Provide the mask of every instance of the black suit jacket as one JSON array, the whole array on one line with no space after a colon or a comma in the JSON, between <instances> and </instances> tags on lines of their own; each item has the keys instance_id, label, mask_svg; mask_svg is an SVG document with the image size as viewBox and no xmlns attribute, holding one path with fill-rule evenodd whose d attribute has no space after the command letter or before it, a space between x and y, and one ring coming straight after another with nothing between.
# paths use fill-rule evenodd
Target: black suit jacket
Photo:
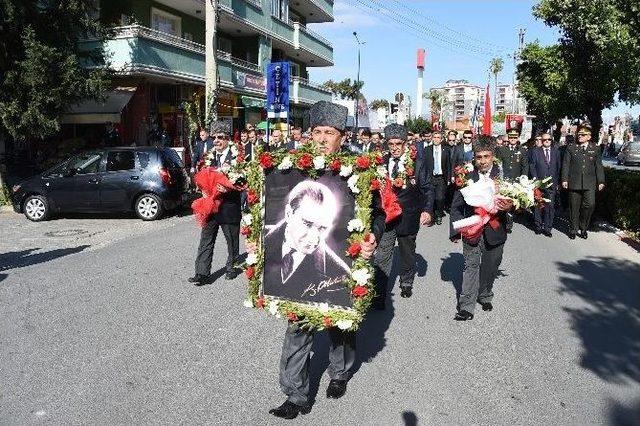
<instances>
[{"instance_id":1,"label":"black suit jacket","mask_svg":"<svg viewBox=\"0 0 640 426\"><path fill-rule=\"evenodd\" d=\"M214 146L214 142L212 138L208 137L204 142L198 137L196 141L195 147L191 157L192 167L195 167L201 159L203 159L206 153L211 150Z\"/></svg>"},{"instance_id":2,"label":"black suit jacket","mask_svg":"<svg viewBox=\"0 0 640 426\"><path fill-rule=\"evenodd\" d=\"M508 145L499 147L496 152L497 156L502 162L503 177L509 179L514 179L522 175L529 176L529 168L528 161L529 155L526 149L521 146L516 147L513 152Z\"/></svg>"},{"instance_id":3,"label":"black suit jacket","mask_svg":"<svg viewBox=\"0 0 640 426\"><path fill-rule=\"evenodd\" d=\"M600 149L595 143L589 143L586 150L576 144L567 145L563 159L562 170L562 182L568 182L569 189L576 190L595 190L598 184L605 184L605 178Z\"/></svg>"},{"instance_id":4,"label":"black suit jacket","mask_svg":"<svg viewBox=\"0 0 640 426\"><path fill-rule=\"evenodd\" d=\"M305 256L302 261L289 277L282 277L283 257L282 249L283 245L286 223L268 231L265 237L265 259L263 284L265 294L295 301L308 302L324 302L341 306L352 306L349 292L344 283L349 275L349 266L327 247L321 245L314 253Z\"/></svg>"},{"instance_id":5,"label":"black suit jacket","mask_svg":"<svg viewBox=\"0 0 640 426\"><path fill-rule=\"evenodd\" d=\"M498 212L500 224L496 230L488 222L484 228L483 233L486 243L492 246L496 246L505 243L507 238L505 212ZM474 207L467 205L459 189L457 189L454 194L450 212L450 219L451 223L471 216L475 214ZM499 167L493 166L490 176L496 179L499 175ZM475 170L467 176L474 181L478 181L479 177L479 173ZM460 234L451 227L450 238L458 238ZM464 240L468 243L474 245L479 241L474 241Z\"/></svg>"},{"instance_id":6,"label":"black suit jacket","mask_svg":"<svg viewBox=\"0 0 640 426\"><path fill-rule=\"evenodd\" d=\"M555 147L550 147L550 162L547 164L544 152L544 148L538 147L532 150L530 169L530 174L533 179L543 179L551 176L553 184L551 189L556 189L560 182L561 161L559 149Z\"/></svg>"},{"instance_id":7,"label":"black suit jacket","mask_svg":"<svg viewBox=\"0 0 640 426\"><path fill-rule=\"evenodd\" d=\"M218 212L213 214L212 217L220 224L239 224L241 219L241 192L230 190L223 195L221 204ZM234 156L229 148L227 155L221 159L221 164L212 164L212 166L220 167L223 164L230 164Z\"/></svg>"},{"instance_id":8,"label":"black suit jacket","mask_svg":"<svg viewBox=\"0 0 640 426\"><path fill-rule=\"evenodd\" d=\"M435 196L435 190L432 177L428 173L428 168L423 159L417 157L415 164L414 177L409 179L406 185L406 188L397 190L396 194L399 203L402 209L402 215L385 226L387 230L395 229L398 235L403 236L417 234L420 226L419 222L421 213L426 212L433 216L433 208ZM385 155L383 159L385 167L388 167L390 156Z\"/></svg>"}]
</instances>

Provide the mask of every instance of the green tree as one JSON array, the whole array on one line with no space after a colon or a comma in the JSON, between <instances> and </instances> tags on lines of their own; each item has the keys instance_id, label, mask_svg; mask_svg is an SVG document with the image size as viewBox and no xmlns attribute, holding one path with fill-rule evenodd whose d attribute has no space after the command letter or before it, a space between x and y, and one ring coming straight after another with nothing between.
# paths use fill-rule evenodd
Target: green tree
<instances>
[{"instance_id":1,"label":"green tree","mask_svg":"<svg viewBox=\"0 0 640 426\"><path fill-rule=\"evenodd\" d=\"M388 100L384 99L375 99L377 100L373 100L370 104L370 108L374 110L376 110L380 108L389 108L390 104L389 104Z\"/></svg>"},{"instance_id":2,"label":"green tree","mask_svg":"<svg viewBox=\"0 0 640 426\"><path fill-rule=\"evenodd\" d=\"M558 105L549 105L548 112L556 113L571 108L566 115L573 117L587 117L597 134L602 124L601 111L616 104L616 99L633 104L640 103L640 31L637 26L640 9L636 0L542 0L533 8L534 16L544 21L547 26L559 28L561 36L557 45L546 48L537 47L529 51L528 65L520 64L518 71L519 75L535 80L532 74L537 66L545 65L545 61L538 56L549 54L556 67L565 67L556 73L548 72L546 77L555 79L543 81L553 87L536 96L542 99L542 95L555 96L554 89L562 86L564 91L556 101ZM535 99L530 99L525 96L530 107L535 108ZM544 84L537 84L538 88L544 89Z\"/></svg>"},{"instance_id":3,"label":"green tree","mask_svg":"<svg viewBox=\"0 0 640 426\"><path fill-rule=\"evenodd\" d=\"M361 93L364 83L363 81L356 81L352 82L350 78L347 78L341 81L337 82L330 80L323 83L323 86L329 90L333 93L337 95L342 99L356 99L356 94Z\"/></svg>"},{"instance_id":4,"label":"green tree","mask_svg":"<svg viewBox=\"0 0 640 426\"><path fill-rule=\"evenodd\" d=\"M506 118L506 112L502 111L498 113L494 115L493 114L492 121L495 122L504 122Z\"/></svg>"},{"instance_id":5,"label":"green tree","mask_svg":"<svg viewBox=\"0 0 640 426\"><path fill-rule=\"evenodd\" d=\"M414 119L410 118L406 120L404 124L410 132L415 133L422 133L427 132L432 130L432 123L422 117L418 117Z\"/></svg>"},{"instance_id":6,"label":"green tree","mask_svg":"<svg viewBox=\"0 0 640 426\"><path fill-rule=\"evenodd\" d=\"M85 98L100 98L109 85L109 71L103 66L107 63L101 40L108 36L107 30L95 18L95 2L71 0L0 0L0 76L0 132L17 140L43 139L56 133L60 127L60 117L70 106ZM92 43L78 43L82 39L93 39Z\"/></svg>"},{"instance_id":7,"label":"green tree","mask_svg":"<svg viewBox=\"0 0 640 426\"><path fill-rule=\"evenodd\" d=\"M494 101L494 109L496 108L497 102L497 95L498 75L504 68L504 63L503 59L499 57L496 57L491 60L490 67L490 71L492 75L493 73L494 79L494 93L493 97Z\"/></svg>"}]
</instances>

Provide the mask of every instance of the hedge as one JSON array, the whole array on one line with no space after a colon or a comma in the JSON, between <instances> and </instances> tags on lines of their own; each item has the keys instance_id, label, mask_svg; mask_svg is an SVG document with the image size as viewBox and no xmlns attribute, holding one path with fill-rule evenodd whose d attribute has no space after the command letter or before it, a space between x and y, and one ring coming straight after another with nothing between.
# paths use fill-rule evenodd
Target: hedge
<instances>
[{"instance_id":1,"label":"hedge","mask_svg":"<svg viewBox=\"0 0 640 426\"><path fill-rule=\"evenodd\" d=\"M640 171L630 170L622 170L610 168L605 168L606 187L599 199L597 204L598 212L598 216L608 221L620 229L627 231L638 237L640 236Z\"/></svg>"}]
</instances>

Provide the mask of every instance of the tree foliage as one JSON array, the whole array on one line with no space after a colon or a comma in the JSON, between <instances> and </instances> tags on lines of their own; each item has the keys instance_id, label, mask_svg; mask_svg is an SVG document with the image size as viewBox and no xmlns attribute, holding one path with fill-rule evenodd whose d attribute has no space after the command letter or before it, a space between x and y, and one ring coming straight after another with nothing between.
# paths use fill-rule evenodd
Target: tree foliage
<instances>
[{"instance_id":1,"label":"tree foliage","mask_svg":"<svg viewBox=\"0 0 640 426\"><path fill-rule=\"evenodd\" d=\"M525 48L518 70L520 88L532 112L543 117L546 122L566 115L572 117L587 117L597 132L602 122L601 111L616 104L616 99L634 104L640 103L640 32L638 24L640 9L637 0L542 0L534 8L534 15L550 27L558 27L561 35L557 45L542 48L536 43Z\"/></svg>"},{"instance_id":2,"label":"tree foliage","mask_svg":"<svg viewBox=\"0 0 640 426\"><path fill-rule=\"evenodd\" d=\"M375 99L377 100L373 100L370 104L370 108L374 110L376 110L380 108L389 108L390 104L389 104L388 100L384 99Z\"/></svg>"},{"instance_id":3,"label":"tree foliage","mask_svg":"<svg viewBox=\"0 0 640 426\"><path fill-rule=\"evenodd\" d=\"M0 0L0 91L0 132L7 133L16 139L34 139L47 137L57 132L60 126L60 116L73 104L84 98L99 98L108 87L109 73L103 66L91 68L92 65L105 65L107 61L100 41L108 36L107 30L93 17L96 12L94 2L71 0ZM94 39L93 49L81 49L79 39Z\"/></svg>"},{"instance_id":4,"label":"tree foliage","mask_svg":"<svg viewBox=\"0 0 640 426\"><path fill-rule=\"evenodd\" d=\"M364 83L363 81L356 81L352 82L350 78L347 78L341 81L337 82L330 80L323 83L323 86L334 94L338 95L342 99L355 99L357 94L361 93ZM360 95L361 99L363 97Z\"/></svg>"},{"instance_id":5,"label":"tree foliage","mask_svg":"<svg viewBox=\"0 0 640 426\"><path fill-rule=\"evenodd\" d=\"M415 133L422 133L427 132L432 130L432 123L422 117L418 117L414 119L410 118L406 120L404 124L410 132Z\"/></svg>"}]
</instances>

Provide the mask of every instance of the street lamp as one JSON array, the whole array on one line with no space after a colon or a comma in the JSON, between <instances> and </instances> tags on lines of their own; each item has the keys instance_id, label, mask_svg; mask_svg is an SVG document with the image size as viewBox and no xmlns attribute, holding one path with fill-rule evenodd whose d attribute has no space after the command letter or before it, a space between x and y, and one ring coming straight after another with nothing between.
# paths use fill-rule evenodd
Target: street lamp
<instances>
[{"instance_id":1,"label":"street lamp","mask_svg":"<svg viewBox=\"0 0 640 426\"><path fill-rule=\"evenodd\" d=\"M357 142L358 122L358 107L359 99L360 91L359 93L360 79L360 71L361 59L360 46L365 44L367 42L361 42L358 37L357 32L353 31L353 35L355 38L357 45L357 70L356 91L355 108L354 112L355 118L355 124L354 129L353 142Z\"/></svg>"}]
</instances>

